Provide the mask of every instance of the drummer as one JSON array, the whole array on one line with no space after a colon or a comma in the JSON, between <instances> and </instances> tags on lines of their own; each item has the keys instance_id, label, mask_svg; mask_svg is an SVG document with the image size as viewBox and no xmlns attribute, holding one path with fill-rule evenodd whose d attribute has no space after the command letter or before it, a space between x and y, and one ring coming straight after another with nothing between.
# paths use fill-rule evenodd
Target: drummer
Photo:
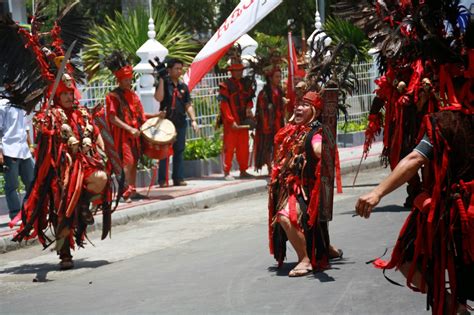
<instances>
[{"instance_id":1,"label":"drummer","mask_svg":"<svg viewBox=\"0 0 474 315\"><path fill-rule=\"evenodd\" d=\"M138 161L141 155L140 127L146 120L143 107L137 94L132 90L133 70L132 66L128 63L121 52L116 51L106 58L105 65L114 73L119 86L107 94L106 99L106 107L108 124L112 134L115 148L121 159L127 185L122 195L126 202L131 202L132 199L140 199L144 197L136 192L136 174Z\"/></svg>"},{"instance_id":2,"label":"drummer","mask_svg":"<svg viewBox=\"0 0 474 315\"><path fill-rule=\"evenodd\" d=\"M196 119L196 116L192 105L188 86L180 80L183 70L183 61L174 58L167 61L166 67L168 71L159 78L159 83L155 91L154 97L160 104L160 110L166 112L166 118L172 121L176 129L177 134L176 141L173 145L173 164L172 177L174 186L185 186L188 184L184 181L183 172L183 155L185 147L186 131L187 126L186 113L191 121L191 126L196 133L199 129ZM160 160L158 178L160 187L165 187L167 184L168 158Z\"/></svg>"}]
</instances>

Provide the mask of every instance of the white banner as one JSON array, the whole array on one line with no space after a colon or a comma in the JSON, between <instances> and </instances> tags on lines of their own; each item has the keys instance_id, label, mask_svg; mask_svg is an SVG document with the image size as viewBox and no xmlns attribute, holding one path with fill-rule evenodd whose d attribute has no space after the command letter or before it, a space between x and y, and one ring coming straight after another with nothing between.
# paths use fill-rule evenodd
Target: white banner
<instances>
[{"instance_id":1,"label":"white banner","mask_svg":"<svg viewBox=\"0 0 474 315\"><path fill-rule=\"evenodd\" d=\"M202 78L225 54L235 41L252 29L255 25L278 6L283 0L242 0L194 59L184 78L191 91Z\"/></svg>"}]
</instances>

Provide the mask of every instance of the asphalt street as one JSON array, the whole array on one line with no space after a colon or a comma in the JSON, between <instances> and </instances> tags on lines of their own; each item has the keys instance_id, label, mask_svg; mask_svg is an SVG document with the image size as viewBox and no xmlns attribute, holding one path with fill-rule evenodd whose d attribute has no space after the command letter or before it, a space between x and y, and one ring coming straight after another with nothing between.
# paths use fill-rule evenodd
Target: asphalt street
<instances>
[{"instance_id":1,"label":"asphalt street","mask_svg":"<svg viewBox=\"0 0 474 315\"><path fill-rule=\"evenodd\" d=\"M58 258L54 253L37 246L26 248L0 255L0 314L268 314L428 314L425 309L425 297L405 287L396 286L388 282L381 272L366 262L383 254L386 248L390 251L408 211L402 207L405 197L404 187L384 198L369 220L353 217L356 197L369 190L387 174L386 170L378 168L360 173L356 188L344 187L344 193L335 197L335 215L330 227L331 242L344 250L344 259L333 263L332 269L300 278L288 278L288 273L295 264L296 256L291 248L288 252L287 261L279 271L268 251L267 212L267 195L259 194L232 200L207 209L197 209L183 215L153 220L143 220L114 228L111 239L100 241L97 233L89 235L95 247L90 245L73 253L76 269L63 272L57 271ZM396 271L388 271L387 276L404 285L403 278ZM353 173L344 177L344 183L352 183Z\"/></svg>"}]
</instances>

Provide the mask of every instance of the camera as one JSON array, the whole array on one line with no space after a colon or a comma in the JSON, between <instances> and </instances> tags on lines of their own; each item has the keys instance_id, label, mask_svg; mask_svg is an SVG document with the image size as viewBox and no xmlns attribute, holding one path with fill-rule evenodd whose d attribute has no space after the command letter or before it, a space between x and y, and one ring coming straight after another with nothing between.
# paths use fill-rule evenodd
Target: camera
<instances>
[{"instance_id":1,"label":"camera","mask_svg":"<svg viewBox=\"0 0 474 315\"><path fill-rule=\"evenodd\" d=\"M157 57L155 57L154 60L149 60L149 64L153 67L155 76L158 78L166 79L168 76L168 72L165 63L160 61L161 60Z\"/></svg>"}]
</instances>

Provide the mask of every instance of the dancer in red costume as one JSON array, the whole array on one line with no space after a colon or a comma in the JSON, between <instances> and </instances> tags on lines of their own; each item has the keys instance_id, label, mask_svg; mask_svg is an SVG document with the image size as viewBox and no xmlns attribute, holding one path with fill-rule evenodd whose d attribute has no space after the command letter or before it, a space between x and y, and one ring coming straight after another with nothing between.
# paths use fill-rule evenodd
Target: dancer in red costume
<instances>
[{"instance_id":1,"label":"dancer in red costume","mask_svg":"<svg viewBox=\"0 0 474 315\"><path fill-rule=\"evenodd\" d=\"M474 144L474 115L472 110L461 109L443 111L425 117L422 129L424 136L414 151L402 160L388 177L371 192L359 198L355 207L358 214L368 219L373 209L383 197L397 188L407 181L423 167L433 176L424 180L424 191L415 198L414 206L401 231L389 262L378 259L374 263L377 267L385 269L397 268L407 277L407 286L416 291L428 294L428 300L433 309L433 314L452 314L465 311L467 299L474 300ZM449 293L446 287L447 280L449 284Z\"/></svg>"},{"instance_id":2,"label":"dancer in red costume","mask_svg":"<svg viewBox=\"0 0 474 315\"><path fill-rule=\"evenodd\" d=\"M322 142L321 132L322 132L321 124L318 119L321 113L322 103L319 94L315 92L307 92L302 103L297 104L292 122L280 130L275 137L275 146L276 150L272 172L269 193L269 226L270 250L281 267L286 255L286 240L290 241L295 250L298 257L298 264L289 272L289 277L297 277L306 275L314 270L323 270L329 268L329 258L342 257L342 252L331 245L329 239L328 222L319 220L318 216L320 180L319 176Z\"/></svg>"},{"instance_id":3,"label":"dancer in red costume","mask_svg":"<svg viewBox=\"0 0 474 315\"><path fill-rule=\"evenodd\" d=\"M265 164L267 166L269 176L271 173L271 164L273 156L273 152L274 148L273 139L276 133L284 126L285 108L283 96L283 92L281 88L281 71L279 67L274 67L266 71L266 78L267 82L259 94L257 100L256 118L257 122L255 139L254 152L255 169L259 172Z\"/></svg>"},{"instance_id":4,"label":"dancer in red costume","mask_svg":"<svg viewBox=\"0 0 474 315\"><path fill-rule=\"evenodd\" d=\"M372 40L380 49L380 67L387 70L379 81L378 106L386 106L386 127L391 129L392 144L388 149L392 173L371 192L360 197L355 206L356 212L367 219L381 199L396 188L418 176L420 169L423 180L418 192L413 194L413 207L401 230L389 262L375 259L374 266L384 269L398 268L407 277L407 286L417 292L425 293L433 314L467 314L465 303L474 299L474 215L474 139L472 130L474 129L472 88L474 65L473 55L474 43L472 24L464 8L458 5L458 1L429 1L419 2L377 1L374 7L370 4L360 2L355 6L345 1L341 14L348 16L348 7L353 12L366 12L357 17L353 22L365 27ZM420 131L417 136L411 127L416 126L421 119ZM401 78L410 81L394 83ZM406 152L414 142L414 150Z\"/></svg>"},{"instance_id":5,"label":"dancer in red costume","mask_svg":"<svg viewBox=\"0 0 474 315\"><path fill-rule=\"evenodd\" d=\"M12 240L19 241L37 238L45 248L56 242L56 249L61 259L60 269L69 269L73 267L71 248L84 246L87 226L94 223L94 218L89 208L92 201L103 214L103 239L109 234L111 226L111 180L106 173L102 139L87 109L78 104L79 91L77 91L74 78L81 79L81 73L73 62L67 63L63 59L65 49L75 44L71 51L74 61L87 37L86 28L90 23L78 10L76 2L63 9L50 34L38 32L41 22L34 17L32 23L31 33L20 27L7 17L0 17L0 62L4 67L8 77L14 78L8 93L10 100L30 113L36 104L42 104L34 119L36 139L36 162L34 179L27 193L27 200L23 205L19 216L12 221L12 225L21 218L22 224ZM40 5L36 11L37 16L44 16ZM64 73L57 74L61 64L65 64ZM52 239L48 232L54 233Z\"/></svg>"},{"instance_id":6,"label":"dancer in red costume","mask_svg":"<svg viewBox=\"0 0 474 315\"><path fill-rule=\"evenodd\" d=\"M128 185L123 193L123 197L127 202L131 202L131 199L144 197L136 192L136 183L137 163L142 154L140 134L140 127L146 120L143 107L137 94L132 90L133 72L133 68L126 60L121 52L115 51L106 60L106 65L114 74L118 83L118 87L106 95L106 110L109 128L112 134L116 151L121 158L125 176L125 180Z\"/></svg>"},{"instance_id":7,"label":"dancer in red costume","mask_svg":"<svg viewBox=\"0 0 474 315\"><path fill-rule=\"evenodd\" d=\"M220 84L220 88L219 92L221 116L223 124L224 130L223 148L224 152L224 175L226 180L231 180L235 179L230 175L234 153L235 151L239 166L241 178L247 178L251 176L247 172L249 160L249 130L246 124L249 119L253 119L252 109L253 105L252 99L254 95L254 91L248 80L243 77L243 73L244 67L239 58L233 60L228 69L231 73L231 77Z\"/></svg>"}]
</instances>

